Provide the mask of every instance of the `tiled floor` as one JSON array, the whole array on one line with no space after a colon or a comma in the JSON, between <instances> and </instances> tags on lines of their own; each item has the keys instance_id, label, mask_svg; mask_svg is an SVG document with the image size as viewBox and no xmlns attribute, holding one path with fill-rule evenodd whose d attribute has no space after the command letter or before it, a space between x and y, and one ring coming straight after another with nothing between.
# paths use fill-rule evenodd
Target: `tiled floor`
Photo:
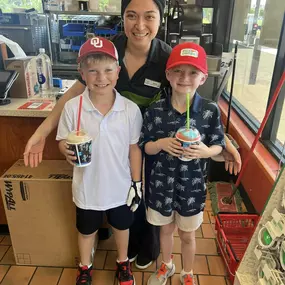
<instances>
[{"instance_id":1,"label":"tiled floor","mask_svg":"<svg viewBox=\"0 0 285 285\"><path fill-rule=\"evenodd\" d=\"M26 266L16 266L14 260L13 253L9 236L0 236L0 285L75 285L76 268L71 268L40 267ZM222 259L217 253L214 230L213 217L210 211L204 211L204 222L202 226L197 232L197 252L195 261L194 274L196 275L197 285L225 285L229 284L226 277L225 268ZM116 284L115 279L114 271L116 255L113 236L108 241L100 242L95 257L95 268L93 276L93 285L111 285ZM176 265L176 273L167 284L179 285L179 274L182 267L181 252L179 238L175 233L174 256L174 261ZM161 255L155 264L143 271L138 270L133 265L133 269L135 276L137 285L146 285L148 278L160 263ZM207 209L210 210L210 200L207 200Z\"/></svg>"}]
</instances>

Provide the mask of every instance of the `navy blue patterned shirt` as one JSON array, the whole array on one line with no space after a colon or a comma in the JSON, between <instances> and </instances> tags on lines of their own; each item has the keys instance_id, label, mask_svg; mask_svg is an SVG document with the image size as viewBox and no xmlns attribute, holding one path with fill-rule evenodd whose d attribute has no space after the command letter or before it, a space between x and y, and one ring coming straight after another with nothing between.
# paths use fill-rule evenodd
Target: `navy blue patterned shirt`
<instances>
[{"instance_id":1,"label":"navy blue patterned shirt","mask_svg":"<svg viewBox=\"0 0 285 285\"><path fill-rule=\"evenodd\" d=\"M205 178L207 170L207 163L208 159L196 159L189 161L183 161L163 151L154 156L154 161L152 165L149 190L149 196L146 202L148 207L159 212L164 216L170 216L174 210L182 216L190 216L195 215L204 210L206 197L206 189ZM144 121L140 141L140 145L143 149L147 142L156 140L167 137L174 137L177 130L181 127L186 125L186 112L182 114L172 107L169 88L165 99L160 100L149 107L144 116ZM219 109L216 103L203 98L196 92L193 99L190 109L190 125L196 128L200 133L202 142L208 146L217 145L225 147L224 134L221 122Z\"/></svg>"}]
</instances>

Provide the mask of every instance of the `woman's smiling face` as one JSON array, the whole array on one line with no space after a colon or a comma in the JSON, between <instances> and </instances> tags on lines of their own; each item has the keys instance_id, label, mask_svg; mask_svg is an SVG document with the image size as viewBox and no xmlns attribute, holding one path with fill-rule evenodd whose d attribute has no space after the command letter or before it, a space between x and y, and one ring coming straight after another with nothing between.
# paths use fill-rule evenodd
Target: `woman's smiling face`
<instances>
[{"instance_id":1,"label":"woman's smiling face","mask_svg":"<svg viewBox=\"0 0 285 285\"><path fill-rule=\"evenodd\" d=\"M124 15L124 30L127 37L130 42L135 46L140 47L149 46L150 42L154 39L157 34L160 24L160 15L159 10L157 6L153 0L132 0L126 8Z\"/></svg>"}]
</instances>

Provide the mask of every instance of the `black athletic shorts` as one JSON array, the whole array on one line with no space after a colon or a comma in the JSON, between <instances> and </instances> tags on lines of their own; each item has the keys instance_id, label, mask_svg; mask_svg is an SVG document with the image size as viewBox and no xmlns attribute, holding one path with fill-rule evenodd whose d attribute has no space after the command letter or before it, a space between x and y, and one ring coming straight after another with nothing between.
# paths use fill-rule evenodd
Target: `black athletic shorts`
<instances>
[{"instance_id":1,"label":"black athletic shorts","mask_svg":"<svg viewBox=\"0 0 285 285\"><path fill-rule=\"evenodd\" d=\"M104 211L88 210L81 209L76 206L76 225L77 229L81 234L88 235L93 233L97 231L101 227L103 223L104 213L106 213L107 219L109 224L116 229L120 230L124 230L129 229L133 222L134 218L134 214L127 205L121 206Z\"/></svg>"}]
</instances>

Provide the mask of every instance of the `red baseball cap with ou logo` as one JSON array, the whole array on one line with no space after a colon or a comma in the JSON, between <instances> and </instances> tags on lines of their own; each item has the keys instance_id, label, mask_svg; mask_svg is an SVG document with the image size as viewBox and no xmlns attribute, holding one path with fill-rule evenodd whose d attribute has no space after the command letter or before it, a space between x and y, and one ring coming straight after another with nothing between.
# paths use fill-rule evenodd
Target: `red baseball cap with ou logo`
<instances>
[{"instance_id":1,"label":"red baseball cap with ou logo","mask_svg":"<svg viewBox=\"0 0 285 285\"><path fill-rule=\"evenodd\" d=\"M208 72L207 62L207 58L205 50L199 45L195 43L191 42L186 42L178 45L173 48L166 65L166 70L168 70L176 66L186 64L192 65L201 71L205 74L209 73Z\"/></svg>"},{"instance_id":2,"label":"red baseball cap with ou logo","mask_svg":"<svg viewBox=\"0 0 285 285\"><path fill-rule=\"evenodd\" d=\"M91 54L98 53L102 53L108 55L118 61L118 53L113 43L105 38L101 37L95 37L87 40L80 48L77 61L79 63L81 62L83 58Z\"/></svg>"}]
</instances>

